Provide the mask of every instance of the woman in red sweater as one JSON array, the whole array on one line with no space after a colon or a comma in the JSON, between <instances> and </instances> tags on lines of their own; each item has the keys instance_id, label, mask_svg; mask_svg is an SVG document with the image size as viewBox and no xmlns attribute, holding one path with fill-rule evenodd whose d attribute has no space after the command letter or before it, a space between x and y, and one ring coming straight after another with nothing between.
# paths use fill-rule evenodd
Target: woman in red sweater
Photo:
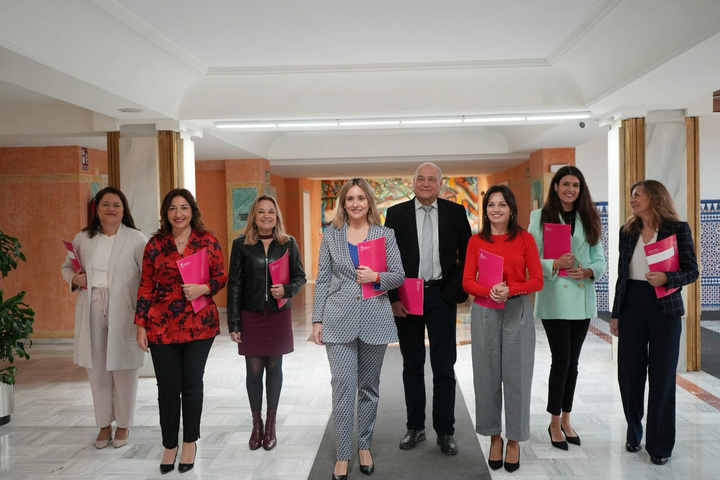
<instances>
[{"instance_id":1,"label":"woman in red sweater","mask_svg":"<svg viewBox=\"0 0 720 480\"><path fill-rule=\"evenodd\" d=\"M533 310L528 294L542 289L544 279L535 239L518 225L516 201L512 191L505 185L496 185L489 188L484 197L482 230L471 238L468 244L463 279L463 290L476 297L471 313L472 352L476 406L476 432L492 438L487 464L495 471L503 466L502 420L501 416L504 393L506 435L508 443L503 467L510 473L519 468L519 442L530 439L530 396L534 362L535 336ZM478 278L478 268L482 269L480 277L495 277L490 273L493 256L502 257L502 281L491 285Z\"/></svg>"}]
</instances>

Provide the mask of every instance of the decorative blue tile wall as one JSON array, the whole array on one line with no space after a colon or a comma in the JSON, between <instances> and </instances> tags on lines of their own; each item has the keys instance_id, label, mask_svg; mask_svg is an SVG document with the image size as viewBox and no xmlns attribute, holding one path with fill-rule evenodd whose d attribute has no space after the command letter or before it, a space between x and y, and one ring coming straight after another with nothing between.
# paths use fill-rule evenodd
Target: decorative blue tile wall
<instances>
[{"instance_id":1,"label":"decorative blue tile wall","mask_svg":"<svg viewBox=\"0 0 720 480\"><path fill-rule=\"evenodd\" d=\"M720 311L720 200L701 200L701 210L700 214L701 226L700 238L701 298L701 311Z\"/></svg>"},{"instance_id":2,"label":"decorative blue tile wall","mask_svg":"<svg viewBox=\"0 0 720 480\"><path fill-rule=\"evenodd\" d=\"M595 285L597 300L598 312L610 312L609 297L609 282L608 271L607 267L601 278L596 281ZM604 251L605 260L609 265L608 252L608 202L596 202L595 204L601 219L602 227L602 243Z\"/></svg>"}]
</instances>

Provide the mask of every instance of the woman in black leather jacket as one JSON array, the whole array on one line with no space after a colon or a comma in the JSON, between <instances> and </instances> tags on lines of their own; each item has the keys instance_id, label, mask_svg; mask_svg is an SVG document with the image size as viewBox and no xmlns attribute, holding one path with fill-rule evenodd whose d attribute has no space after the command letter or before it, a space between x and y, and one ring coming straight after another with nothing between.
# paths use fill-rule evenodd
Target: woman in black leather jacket
<instances>
[{"instance_id":1,"label":"woman in black leather jacket","mask_svg":"<svg viewBox=\"0 0 720 480\"><path fill-rule=\"evenodd\" d=\"M299 250L294 238L285 233L281 213L276 201L272 196L262 195L255 200L251 207L245 232L233 241L228 282L228 328L231 339L238 344L238 353L246 357L246 385L253 418L253 428L249 443L250 449L255 450L262 446L266 451L276 447L275 419L282 383L282 356L293 351L293 340L290 298L297 294L306 281ZM275 270L275 279L279 278L275 269L280 263L288 266L289 279L282 283L272 281L271 269ZM264 371L266 375L267 403L267 414L264 431L261 415ZM280 259L286 255L287 261Z\"/></svg>"}]
</instances>

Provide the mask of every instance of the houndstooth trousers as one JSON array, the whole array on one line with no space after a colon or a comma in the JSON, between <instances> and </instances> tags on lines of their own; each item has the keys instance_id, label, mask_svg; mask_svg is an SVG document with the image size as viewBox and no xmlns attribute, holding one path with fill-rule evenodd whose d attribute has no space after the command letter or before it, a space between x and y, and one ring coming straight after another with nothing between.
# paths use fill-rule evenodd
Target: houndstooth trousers
<instances>
[{"instance_id":1,"label":"houndstooth trousers","mask_svg":"<svg viewBox=\"0 0 720 480\"><path fill-rule=\"evenodd\" d=\"M351 460L352 452L352 436L355 417L355 403L357 397L358 437L358 449L369 449L375 424L379 397L380 374L387 344L371 345L356 339L350 343L325 345L331 372L332 398L332 410L336 444L336 460Z\"/></svg>"}]
</instances>

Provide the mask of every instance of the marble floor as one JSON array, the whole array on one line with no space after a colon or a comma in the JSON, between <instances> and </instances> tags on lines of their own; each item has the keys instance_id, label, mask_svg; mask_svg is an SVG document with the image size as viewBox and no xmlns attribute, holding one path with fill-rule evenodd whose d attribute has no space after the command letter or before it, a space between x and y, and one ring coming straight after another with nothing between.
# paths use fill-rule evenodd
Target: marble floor
<instances>
[{"instance_id":1,"label":"marble floor","mask_svg":"<svg viewBox=\"0 0 720 480\"><path fill-rule=\"evenodd\" d=\"M542 325L537 321L537 342L530 440L522 445L521 468L511 475L503 470L493 473L493 478L551 479L556 478L598 479L720 479L720 380L701 372L678 375L677 441L672 460L664 467L652 465L646 452L631 454L624 452L625 427L606 322L594 320L583 351L574 412L574 425L582 439L582 446L563 451L551 447L547 437L548 415L545 411L549 351ZM161 449L154 378L140 378L135 420L127 447L96 450L92 443L96 435L91 396L84 370L72 364L72 344L38 340L30 351L32 359L18 363L20 373L15 390L16 409L9 424L0 427L0 480L78 479L120 480L161 478L158 469ZM249 407L244 388L244 362L225 333L214 341L205 376L205 404L195 469L181 477L208 480L233 479L306 480L330 415L329 371L324 349L309 342L311 309L310 288L306 288L294 306L295 352L284 359L284 386L278 416L278 447L271 451L250 451L247 446L251 423ZM457 377L470 413L474 417L472 374L468 336L466 303L460 312ZM479 439L483 453L487 455L488 439ZM404 432L404 421L397 425L398 441ZM180 474L176 470L162 478L177 478ZM423 478L415 472L408 472L408 478ZM448 471L448 480L456 478Z\"/></svg>"}]
</instances>

